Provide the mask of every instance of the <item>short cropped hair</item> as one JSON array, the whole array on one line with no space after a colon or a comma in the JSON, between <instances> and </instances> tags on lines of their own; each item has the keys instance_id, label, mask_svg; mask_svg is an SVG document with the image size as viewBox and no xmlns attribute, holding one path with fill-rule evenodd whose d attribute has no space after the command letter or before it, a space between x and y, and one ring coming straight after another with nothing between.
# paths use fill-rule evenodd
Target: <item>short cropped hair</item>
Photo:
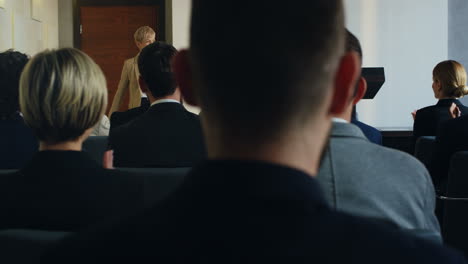
<instances>
[{"instance_id":1,"label":"short cropped hair","mask_svg":"<svg viewBox=\"0 0 468 264\"><path fill-rule=\"evenodd\" d=\"M363 54L361 45L359 39L353 34L348 30L346 30L346 43L345 48L346 52L354 52L358 53L360 59L360 63L362 67L363 61ZM358 91L359 85L359 83L356 83L354 90L353 97L350 99L353 100L356 96ZM356 110L354 106L352 115L355 119L356 114Z\"/></svg>"},{"instance_id":2,"label":"short cropped hair","mask_svg":"<svg viewBox=\"0 0 468 264\"><path fill-rule=\"evenodd\" d=\"M177 86L171 66L171 61L177 50L172 45L161 42L154 42L143 49L140 54L138 60L138 65L140 74L154 98L158 98L170 95L174 93Z\"/></svg>"},{"instance_id":3,"label":"short cropped hair","mask_svg":"<svg viewBox=\"0 0 468 264\"><path fill-rule=\"evenodd\" d=\"M151 27L147 26L143 26L139 28L138 28L134 34L134 38L136 42L142 43L147 40L149 40L153 35L154 37L156 33L155 32Z\"/></svg>"},{"instance_id":4,"label":"short cropped hair","mask_svg":"<svg viewBox=\"0 0 468 264\"><path fill-rule=\"evenodd\" d=\"M101 119L107 104L107 95L106 80L99 66L87 55L76 49L68 48L46 51L37 54L26 66L20 80L20 105L25 121L32 129L40 141L51 143L59 143L77 139L88 129L93 127Z\"/></svg>"},{"instance_id":5,"label":"short cropped hair","mask_svg":"<svg viewBox=\"0 0 468 264\"><path fill-rule=\"evenodd\" d=\"M362 48L359 39L353 34L348 30L346 30L346 51L349 52L353 51L357 53L358 53L359 56L361 60L361 64L362 66L363 55Z\"/></svg>"},{"instance_id":6,"label":"short cropped hair","mask_svg":"<svg viewBox=\"0 0 468 264\"><path fill-rule=\"evenodd\" d=\"M318 106L323 106L323 99L331 90L331 84L344 51L344 23L343 4L341 0L292 1L285 4L274 4L266 0L250 1L247 6L239 5L239 1L231 0L193 0L192 5L191 40L191 55L195 93L207 120L223 133L230 133L237 138L252 139L265 139L281 135L290 127L315 119Z\"/></svg>"},{"instance_id":7,"label":"short cropped hair","mask_svg":"<svg viewBox=\"0 0 468 264\"><path fill-rule=\"evenodd\" d=\"M445 96L458 98L468 94L468 89L466 85L467 78L467 74L465 69L463 65L456 61L452 60L448 60L439 63L433 70L433 80L440 82L441 86L442 92Z\"/></svg>"},{"instance_id":8,"label":"short cropped hair","mask_svg":"<svg viewBox=\"0 0 468 264\"><path fill-rule=\"evenodd\" d=\"M27 55L13 50L8 50L8 51L0 53L0 120L11 119L15 113L19 110L19 101L18 97L19 91L19 82L21 74L25 66L29 59Z\"/></svg>"}]
</instances>

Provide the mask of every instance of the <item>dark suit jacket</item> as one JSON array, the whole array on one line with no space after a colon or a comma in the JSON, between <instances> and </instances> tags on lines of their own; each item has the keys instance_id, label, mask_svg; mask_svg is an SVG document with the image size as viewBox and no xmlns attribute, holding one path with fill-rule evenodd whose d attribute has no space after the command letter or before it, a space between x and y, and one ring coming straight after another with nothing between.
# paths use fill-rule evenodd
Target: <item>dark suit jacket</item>
<instances>
[{"instance_id":1,"label":"dark suit jacket","mask_svg":"<svg viewBox=\"0 0 468 264\"><path fill-rule=\"evenodd\" d=\"M417 111L416 116L414 123L413 130L413 135L415 139L422 136L435 136L438 128L441 123L452 118L449 113L450 106L454 103L459 107L462 115L468 114L468 107L464 106L459 100L453 99L442 99L435 105L423 108Z\"/></svg>"},{"instance_id":2,"label":"dark suit jacket","mask_svg":"<svg viewBox=\"0 0 468 264\"><path fill-rule=\"evenodd\" d=\"M23 118L18 114L11 119L5 120L0 120L0 169L18 169L23 167L32 157L38 150L38 142L31 130L24 122Z\"/></svg>"},{"instance_id":3,"label":"dark suit jacket","mask_svg":"<svg viewBox=\"0 0 468 264\"><path fill-rule=\"evenodd\" d=\"M114 165L117 167L191 167L196 163L204 159L206 155L200 121L198 116L187 111L181 104L168 102L154 105L146 112L131 122L117 128L110 133L109 142L111 147L114 151Z\"/></svg>"},{"instance_id":4,"label":"dark suit jacket","mask_svg":"<svg viewBox=\"0 0 468 264\"><path fill-rule=\"evenodd\" d=\"M417 263L463 263L463 258L452 250L401 233L377 222L332 211L326 203L317 182L309 175L291 168L260 162L212 161L195 168L180 188L165 201L144 214L114 226L108 224L70 238L44 256L42 263L238 263Z\"/></svg>"},{"instance_id":5,"label":"dark suit jacket","mask_svg":"<svg viewBox=\"0 0 468 264\"><path fill-rule=\"evenodd\" d=\"M360 129L364 134L368 140L376 144L381 145L382 145L382 136L381 132L377 129L364 123L357 120L357 119L353 119L352 118L351 123L354 124L360 128Z\"/></svg>"},{"instance_id":6,"label":"dark suit jacket","mask_svg":"<svg viewBox=\"0 0 468 264\"><path fill-rule=\"evenodd\" d=\"M122 112L115 112L111 115L110 120L111 125L110 130L110 131L133 120L144 113L149 109L149 103L145 103L142 99L142 103L140 107L130 109L126 111Z\"/></svg>"},{"instance_id":7,"label":"dark suit jacket","mask_svg":"<svg viewBox=\"0 0 468 264\"><path fill-rule=\"evenodd\" d=\"M430 170L434 183L442 193L445 193L445 186L447 182L450 162L452 155L459 151L468 151L468 115L466 115L461 117L443 122L440 126L436 138L436 142L433 161L431 163Z\"/></svg>"},{"instance_id":8,"label":"dark suit jacket","mask_svg":"<svg viewBox=\"0 0 468 264\"><path fill-rule=\"evenodd\" d=\"M0 229L8 228L35 229L65 231L76 231L106 218L133 213L144 207L143 188L143 182L137 178L121 172L106 170L101 167L82 152L66 151L42 151L37 153L29 164L18 172L0 177L0 209L2 213L0 219Z\"/></svg>"}]
</instances>

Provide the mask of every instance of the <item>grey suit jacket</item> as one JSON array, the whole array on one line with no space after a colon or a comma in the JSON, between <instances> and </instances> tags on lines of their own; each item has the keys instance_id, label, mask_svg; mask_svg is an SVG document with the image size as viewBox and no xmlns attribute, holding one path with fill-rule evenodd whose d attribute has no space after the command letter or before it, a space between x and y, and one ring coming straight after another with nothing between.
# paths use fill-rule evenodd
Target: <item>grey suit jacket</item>
<instances>
[{"instance_id":1,"label":"grey suit jacket","mask_svg":"<svg viewBox=\"0 0 468 264\"><path fill-rule=\"evenodd\" d=\"M415 234L432 238L440 238L440 227L435 214L435 191L429 174L423 164L408 154L371 143L357 126L347 123L341 123L333 122L331 138L321 165L320 171L317 177L323 188L326 198L334 209L356 215L386 219L396 224L401 228L413 230Z\"/></svg>"}]
</instances>

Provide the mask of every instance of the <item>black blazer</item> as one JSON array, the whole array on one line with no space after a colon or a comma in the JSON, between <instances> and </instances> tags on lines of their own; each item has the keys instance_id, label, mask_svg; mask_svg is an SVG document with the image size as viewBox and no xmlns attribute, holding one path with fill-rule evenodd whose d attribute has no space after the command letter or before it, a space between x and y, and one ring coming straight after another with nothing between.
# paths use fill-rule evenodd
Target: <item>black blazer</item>
<instances>
[{"instance_id":1,"label":"black blazer","mask_svg":"<svg viewBox=\"0 0 468 264\"><path fill-rule=\"evenodd\" d=\"M44 256L42 263L114 263L119 262L140 263L393 263L464 263L463 257L449 249L402 233L378 222L352 216L332 211L325 201L317 181L303 172L282 166L258 162L222 161L212 161L195 168L180 188L166 200L146 213L113 226L109 223L69 238Z\"/></svg>"},{"instance_id":2,"label":"black blazer","mask_svg":"<svg viewBox=\"0 0 468 264\"><path fill-rule=\"evenodd\" d=\"M417 111L416 116L414 123L413 130L413 135L415 139L421 136L435 136L438 128L441 123L452 118L449 113L450 106L454 103L459 107L462 115L468 114L468 107L464 106L459 100L455 99L440 99L436 105L426 107L421 109Z\"/></svg>"},{"instance_id":3,"label":"black blazer","mask_svg":"<svg viewBox=\"0 0 468 264\"><path fill-rule=\"evenodd\" d=\"M168 102L154 105L146 112L131 122L117 128L111 131L109 138L110 147L114 150L114 166L119 167L190 167L205 158L206 154L200 121L198 116L187 111L181 104Z\"/></svg>"},{"instance_id":4,"label":"black blazer","mask_svg":"<svg viewBox=\"0 0 468 264\"><path fill-rule=\"evenodd\" d=\"M37 153L27 166L16 173L0 176L0 209L2 213L0 219L0 229L11 228L68 231L76 231L109 217L131 214L144 207L143 181L137 178L118 171L105 170L83 152L65 151L43 151Z\"/></svg>"},{"instance_id":5,"label":"black blazer","mask_svg":"<svg viewBox=\"0 0 468 264\"><path fill-rule=\"evenodd\" d=\"M431 162L430 169L431 174L434 183L438 188L441 193L445 193L445 189L448 178L449 166L452 155L459 151L468 151L468 115L466 115L461 117L443 122L440 126L436 138L436 142L433 161Z\"/></svg>"},{"instance_id":6,"label":"black blazer","mask_svg":"<svg viewBox=\"0 0 468 264\"><path fill-rule=\"evenodd\" d=\"M139 107L130 109L126 111L122 112L115 112L111 115L110 120L110 131L133 120L144 113L149 109L149 106L145 104Z\"/></svg>"},{"instance_id":7,"label":"black blazer","mask_svg":"<svg viewBox=\"0 0 468 264\"><path fill-rule=\"evenodd\" d=\"M38 142L31 130L24 122L23 118L18 114L7 120L0 120L0 169L18 169L23 167L28 162L29 162L38 149Z\"/></svg>"}]
</instances>

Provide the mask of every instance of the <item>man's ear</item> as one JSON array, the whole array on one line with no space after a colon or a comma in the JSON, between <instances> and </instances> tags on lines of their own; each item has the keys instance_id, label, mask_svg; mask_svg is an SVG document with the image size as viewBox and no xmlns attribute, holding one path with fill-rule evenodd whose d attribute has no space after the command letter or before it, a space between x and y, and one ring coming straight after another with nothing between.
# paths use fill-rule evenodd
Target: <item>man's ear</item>
<instances>
[{"instance_id":1,"label":"man's ear","mask_svg":"<svg viewBox=\"0 0 468 264\"><path fill-rule=\"evenodd\" d=\"M354 89L356 88L357 81L360 75L361 70L359 58L358 54L355 52L347 52L342 58L339 65L337 73L335 77L334 88L331 106L329 112L332 115L338 115L343 113L349 105L351 103L351 99L354 93Z\"/></svg>"},{"instance_id":2,"label":"man's ear","mask_svg":"<svg viewBox=\"0 0 468 264\"><path fill-rule=\"evenodd\" d=\"M193 89L192 80L192 70L191 68L189 50L181 50L174 56L172 64L174 75L182 96L187 103L194 106L199 106Z\"/></svg>"},{"instance_id":3,"label":"man's ear","mask_svg":"<svg viewBox=\"0 0 468 264\"><path fill-rule=\"evenodd\" d=\"M355 97L353 101L353 105L355 105L363 98L366 93L367 89L367 82L365 78L361 76L358 81L358 85Z\"/></svg>"},{"instance_id":4,"label":"man's ear","mask_svg":"<svg viewBox=\"0 0 468 264\"><path fill-rule=\"evenodd\" d=\"M142 76L139 76L138 81L140 87L143 93L148 94L150 92L145 81L143 80Z\"/></svg>"}]
</instances>

